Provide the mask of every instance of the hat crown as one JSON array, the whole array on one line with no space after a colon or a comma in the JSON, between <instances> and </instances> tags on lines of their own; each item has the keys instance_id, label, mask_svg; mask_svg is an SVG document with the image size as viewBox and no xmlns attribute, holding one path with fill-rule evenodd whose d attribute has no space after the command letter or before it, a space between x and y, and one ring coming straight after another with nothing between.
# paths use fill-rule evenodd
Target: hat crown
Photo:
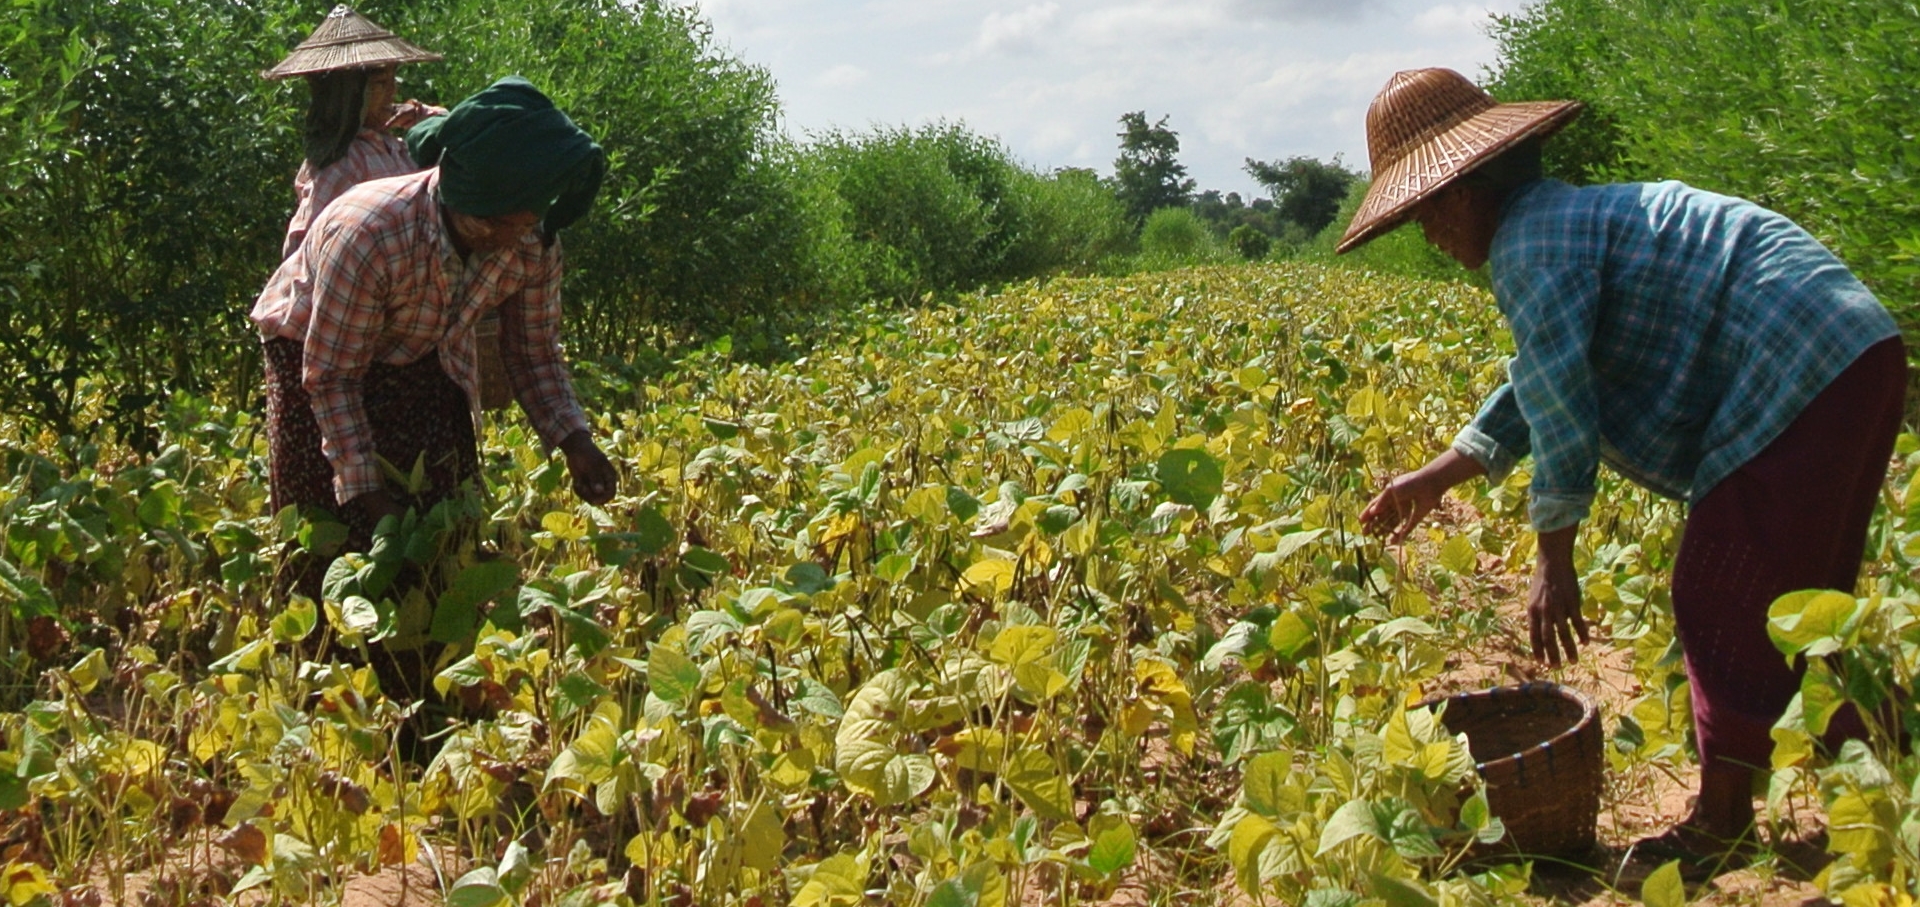
<instances>
[{"instance_id":1,"label":"hat crown","mask_svg":"<svg viewBox=\"0 0 1920 907\"><path fill-rule=\"evenodd\" d=\"M1433 138L1498 105L1491 95L1454 70L1441 67L1397 72L1370 105L1367 116L1370 164L1373 173L1381 173Z\"/></svg>"},{"instance_id":2,"label":"hat crown","mask_svg":"<svg viewBox=\"0 0 1920 907\"><path fill-rule=\"evenodd\" d=\"M363 69L439 60L442 56L405 41L342 3L334 7L314 32L279 64L263 73L266 78L273 79L344 69Z\"/></svg>"}]
</instances>

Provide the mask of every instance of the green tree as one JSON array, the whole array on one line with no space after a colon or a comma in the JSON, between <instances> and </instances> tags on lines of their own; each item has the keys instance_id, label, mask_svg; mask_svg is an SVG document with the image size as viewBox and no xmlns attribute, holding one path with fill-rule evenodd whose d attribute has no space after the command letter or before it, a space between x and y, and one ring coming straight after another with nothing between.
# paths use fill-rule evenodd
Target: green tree
<instances>
[{"instance_id":1,"label":"green tree","mask_svg":"<svg viewBox=\"0 0 1920 907\"><path fill-rule=\"evenodd\" d=\"M1120 153L1115 162L1116 192L1134 221L1142 223L1157 209L1186 205L1193 191L1196 181L1186 177L1186 168L1176 160L1180 145L1178 134L1167 126L1168 116L1149 124L1143 110L1121 115Z\"/></svg>"},{"instance_id":2,"label":"green tree","mask_svg":"<svg viewBox=\"0 0 1920 907\"><path fill-rule=\"evenodd\" d=\"M1578 180L1678 179L1702 188L1751 199L1794 218L1829 246L1873 288L1909 329L1920 328L1920 278L1900 258L1920 246L1920 196L1912 190L1920 167L1920 78L1920 7L1909 0L1787 0L1763 5L1724 0L1544 0L1513 16L1499 17L1491 30L1500 52L1488 88L1504 101L1573 98L1587 103L1587 113L1547 146L1549 173Z\"/></svg>"},{"instance_id":3,"label":"green tree","mask_svg":"<svg viewBox=\"0 0 1920 907\"><path fill-rule=\"evenodd\" d=\"M1249 224L1243 224L1234 228L1228 236L1228 244L1245 259L1256 260L1266 257L1272 250L1273 242L1271 237Z\"/></svg>"},{"instance_id":4,"label":"green tree","mask_svg":"<svg viewBox=\"0 0 1920 907\"><path fill-rule=\"evenodd\" d=\"M1297 225L1308 237L1317 234L1334 221L1348 192L1358 175L1342 165L1338 154L1330 163L1308 157L1300 156L1270 163L1247 158L1245 171L1270 192L1282 220Z\"/></svg>"}]
</instances>

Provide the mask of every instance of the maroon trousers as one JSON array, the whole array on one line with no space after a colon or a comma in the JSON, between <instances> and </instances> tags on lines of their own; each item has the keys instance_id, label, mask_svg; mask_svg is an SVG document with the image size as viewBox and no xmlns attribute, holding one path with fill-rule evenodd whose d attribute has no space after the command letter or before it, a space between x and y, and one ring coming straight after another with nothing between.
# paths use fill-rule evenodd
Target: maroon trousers
<instances>
[{"instance_id":1,"label":"maroon trousers","mask_svg":"<svg viewBox=\"0 0 1920 907\"><path fill-rule=\"evenodd\" d=\"M1767 634L1767 610L1775 599L1789 592L1816 588L1855 591L1870 519L1885 476L1902 415L1907 376L1905 348L1897 336L1870 347L1808 404L1791 425L1764 450L1708 492L1689 512L1672 582L1673 611L1689 677L1699 753L1703 765L1726 764L1764 769L1771 764L1771 728L1798 690L1803 667L1790 668ZM1863 737L1864 725L1849 707L1833 720L1836 734Z\"/></svg>"}]
</instances>

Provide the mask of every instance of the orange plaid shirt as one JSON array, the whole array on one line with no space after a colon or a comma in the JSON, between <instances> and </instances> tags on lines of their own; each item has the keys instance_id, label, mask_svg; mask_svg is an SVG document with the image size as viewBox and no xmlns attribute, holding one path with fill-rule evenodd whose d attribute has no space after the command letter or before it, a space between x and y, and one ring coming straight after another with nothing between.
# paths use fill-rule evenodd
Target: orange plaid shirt
<instances>
[{"instance_id":1,"label":"orange plaid shirt","mask_svg":"<svg viewBox=\"0 0 1920 907\"><path fill-rule=\"evenodd\" d=\"M283 260L298 249L313 220L336 198L350 188L362 182L416 172L421 169L411 158L403 141L385 132L363 128L358 133L343 157L316 172L303 160L294 182L298 204L289 224L282 252Z\"/></svg>"},{"instance_id":2,"label":"orange plaid shirt","mask_svg":"<svg viewBox=\"0 0 1920 907\"><path fill-rule=\"evenodd\" d=\"M361 380L373 362L405 366L436 350L443 369L477 404L479 384L474 325L482 314L497 307L501 315L500 346L510 385L536 431L550 447L589 424L575 396L560 344L562 255L558 242L550 247L531 234L520 245L463 263L447 234L435 196L438 168L364 183L347 190L321 213L301 247L277 269L249 315L265 338L281 337L303 342L302 380L322 436L322 448L334 470L336 497L343 503L382 485L361 393Z\"/></svg>"}]
</instances>

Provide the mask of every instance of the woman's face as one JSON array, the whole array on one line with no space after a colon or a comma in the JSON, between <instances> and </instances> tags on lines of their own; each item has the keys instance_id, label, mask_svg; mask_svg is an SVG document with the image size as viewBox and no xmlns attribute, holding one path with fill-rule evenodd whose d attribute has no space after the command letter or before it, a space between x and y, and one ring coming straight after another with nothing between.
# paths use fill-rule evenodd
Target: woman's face
<instances>
[{"instance_id":1,"label":"woman's face","mask_svg":"<svg viewBox=\"0 0 1920 907\"><path fill-rule=\"evenodd\" d=\"M390 66L369 71L363 113L363 125L368 128L382 129L393 114L393 108L397 92L396 68Z\"/></svg>"},{"instance_id":2,"label":"woman's face","mask_svg":"<svg viewBox=\"0 0 1920 907\"><path fill-rule=\"evenodd\" d=\"M1496 222L1497 208L1488 208L1485 199L1466 185L1455 182L1416 207L1412 216L1421 226L1427 241L1469 269L1476 269L1487 261Z\"/></svg>"},{"instance_id":3,"label":"woman's face","mask_svg":"<svg viewBox=\"0 0 1920 907\"><path fill-rule=\"evenodd\" d=\"M537 227L540 221L539 215L524 211L489 217L477 217L463 214L448 208L448 219L456 236L457 244L469 252L485 254L507 248L519 243Z\"/></svg>"}]
</instances>

